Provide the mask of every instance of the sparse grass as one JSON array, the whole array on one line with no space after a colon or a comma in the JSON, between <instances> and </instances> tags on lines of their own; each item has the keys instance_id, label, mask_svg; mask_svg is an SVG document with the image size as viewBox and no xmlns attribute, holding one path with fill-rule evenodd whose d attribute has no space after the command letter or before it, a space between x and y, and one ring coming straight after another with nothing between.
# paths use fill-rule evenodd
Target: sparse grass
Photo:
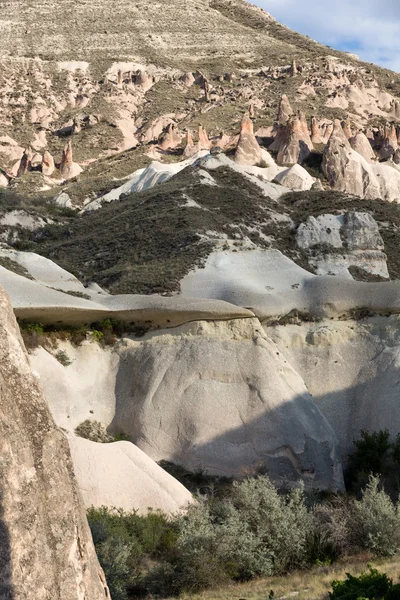
<instances>
[{"instance_id":1,"label":"sparse grass","mask_svg":"<svg viewBox=\"0 0 400 600\"><path fill-rule=\"evenodd\" d=\"M21 265L16 261L13 260L8 257L4 256L0 256L0 265L10 271L29 279L32 280L34 279L26 268Z\"/></svg>"},{"instance_id":2,"label":"sparse grass","mask_svg":"<svg viewBox=\"0 0 400 600\"><path fill-rule=\"evenodd\" d=\"M366 569L369 564L388 574L396 584L400 581L400 563L399 558L377 560L366 554L360 556L343 559L331 566L319 566L307 571L296 572L282 577L274 577L252 581L248 583L232 585L216 590L205 591L199 594L182 594L179 599L184 600L267 600L272 589L274 593L274 600L293 597L299 600L327 600L333 579L345 579L347 571L354 575L360 575L362 571Z\"/></svg>"}]
</instances>

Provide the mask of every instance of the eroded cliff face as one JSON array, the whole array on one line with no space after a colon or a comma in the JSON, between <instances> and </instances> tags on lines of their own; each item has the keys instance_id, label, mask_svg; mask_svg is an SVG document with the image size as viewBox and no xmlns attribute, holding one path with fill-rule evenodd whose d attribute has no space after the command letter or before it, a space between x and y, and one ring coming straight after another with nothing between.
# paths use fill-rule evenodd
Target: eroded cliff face
<instances>
[{"instance_id":1,"label":"eroded cliff face","mask_svg":"<svg viewBox=\"0 0 400 600\"><path fill-rule=\"evenodd\" d=\"M333 428L339 441L340 453L344 464L353 448L353 441L360 438L360 430L376 431L388 429L394 437L400 432L399 401L400 371L400 322L398 314L389 316L369 316L357 321L349 319L338 321L327 320L315 323L300 323L266 328L267 335L273 339L281 352L303 379L314 400Z\"/></svg>"},{"instance_id":2,"label":"eroded cliff face","mask_svg":"<svg viewBox=\"0 0 400 600\"><path fill-rule=\"evenodd\" d=\"M307 390L302 379L263 330L256 318L224 321L197 321L173 329L150 332L144 340L123 339L113 350L100 351L94 342L87 342L78 350L63 344L73 362L67 369L56 365L56 360L42 349L31 356L34 368L40 373L47 399L57 422L72 430L83 419L99 420L113 433L123 433L152 459L175 462L192 471L201 468L213 474L241 477L266 471L278 485L291 485L302 479L307 486L335 490L343 488L342 471L334 432ZM89 367L85 368L84 357L104 355L98 363L111 369L96 368L99 374L97 396L84 393L93 374ZM73 408L79 403L79 413Z\"/></svg>"},{"instance_id":3,"label":"eroded cliff face","mask_svg":"<svg viewBox=\"0 0 400 600\"><path fill-rule=\"evenodd\" d=\"M361 314L307 322L294 315L279 323L263 323L258 319L235 319L224 321L199 321L169 329L148 332L144 338L123 338L113 348L103 349L89 340L78 349L65 342L60 344L73 362L66 370L43 348L37 349L30 359L39 374L51 409L58 424L73 431L78 424L87 419L100 421L112 433L124 433L154 461L164 459L184 465L189 470L204 469L215 474L241 477L265 469L278 485L303 480L308 486L332 489L342 488L341 469L362 429L373 431L388 429L394 437L400 432L398 401L400 378L400 319L398 314L369 316ZM91 385L93 377L99 382L95 394Z\"/></svg>"},{"instance_id":4,"label":"eroded cliff face","mask_svg":"<svg viewBox=\"0 0 400 600\"><path fill-rule=\"evenodd\" d=\"M0 505L1 509L0 538L0 600L103 600L110 597L103 574L96 557L79 492L75 480L67 441L63 433L57 429L45 402L37 377L32 372L7 295L0 289L0 445Z\"/></svg>"}]
</instances>

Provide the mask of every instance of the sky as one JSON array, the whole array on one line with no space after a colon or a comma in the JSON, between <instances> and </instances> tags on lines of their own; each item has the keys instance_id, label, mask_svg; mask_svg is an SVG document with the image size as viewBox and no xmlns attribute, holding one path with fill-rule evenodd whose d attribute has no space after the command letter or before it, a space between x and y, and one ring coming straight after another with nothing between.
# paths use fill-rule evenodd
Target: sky
<instances>
[{"instance_id":1,"label":"sky","mask_svg":"<svg viewBox=\"0 0 400 600\"><path fill-rule=\"evenodd\" d=\"M277 20L300 33L305 34L316 40L339 50L349 51L359 55L362 60L375 63L400 73L400 0L252 0L253 3L259 5L273 15Z\"/></svg>"}]
</instances>

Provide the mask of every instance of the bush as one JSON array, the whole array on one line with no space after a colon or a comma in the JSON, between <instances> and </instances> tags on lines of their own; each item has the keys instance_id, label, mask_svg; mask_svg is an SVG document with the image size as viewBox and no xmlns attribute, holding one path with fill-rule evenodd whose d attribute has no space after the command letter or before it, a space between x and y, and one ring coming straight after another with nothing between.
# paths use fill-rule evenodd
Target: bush
<instances>
[{"instance_id":1,"label":"bush","mask_svg":"<svg viewBox=\"0 0 400 600\"><path fill-rule=\"evenodd\" d=\"M385 574L379 572L375 569L369 568L369 572L362 573L359 577L355 577L347 573L347 579L343 581L334 581L332 584L333 592L329 593L330 600L386 600L389 598L395 599L400 597L393 595L393 588L398 588L398 586L393 586L392 580Z\"/></svg>"},{"instance_id":2,"label":"bush","mask_svg":"<svg viewBox=\"0 0 400 600\"><path fill-rule=\"evenodd\" d=\"M305 552L308 533L313 522L305 506L302 489L295 490L286 495L280 495L267 477L261 476L256 478L233 483L231 497L220 500L213 499L190 508L188 514L178 522L179 532L177 547L177 557L180 567L180 584L184 590L193 592L202 588L216 585L226 580L245 580L258 576L269 576L273 574L283 573L290 569L305 565Z\"/></svg>"},{"instance_id":3,"label":"bush","mask_svg":"<svg viewBox=\"0 0 400 600\"><path fill-rule=\"evenodd\" d=\"M66 367L72 364L72 362L69 357L66 351L63 351L61 350L56 353L55 357L59 363Z\"/></svg>"},{"instance_id":4,"label":"bush","mask_svg":"<svg viewBox=\"0 0 400 600\"><path fill-rule=\"evenodd\" d=\"M169 520L160 513L151 513L146 517L103 509L89 511L89 520L100 561L110 582L112 597L120 600L145 595L167 597L185 592L190 594L235 581L242 581L261 576L280 575L297 568L303 568L313 564L328 564L346 552L367 548L379 555L390 555L400 550L400 526L399 509L379 487L379 479L372 475L360 501L340 497L308 510L302 487L286 493L279 493L266 476L259 476L223 487L223 493L200 498L198 503L191 505L185 515L179 515ZM372 599L384 597L367 595L377 590L385 577L371 570L359 579L349 576L346 582L335 582L331 596L335 600ZM395 600L398 589L394 586L390 598Z\"/></svg>"},{"instance_id":5,"label":"bush","mask_svg":"<svg viewBox=\"0 0 400 600\"><path fill-rule=\"evenodd\" d=\"M371 475L369 481L363 493L362 500L354 502L353 531L353 535L360 545L371 550L376 554L382 556L391 556L399 552L400 548L400 525L399 502L396 506L385 492L379 489L379 478Z\"/></svg>"},{"instance_id":6,"label":"bush","mask_svg":"<svg viewBox=\"0 0 400 600\"><path fill-rule=\"evenodd\" d=\"M20 326L21 335L23 339L25 346L28 351L37 348L41 344L42 338L44 331L43 325L36 323L30 323Z\"/></svg>"},{"instance_id":7,"label":"bush","mask_svg":"<svg viewBox=\"0 0 400 600\"><path fill-rule=\"evenodd\" d=\"M76 427L75 432L76 435L94 442L101 443L109 443L115 440L107 433L106 429L103 424L97 421L93 421L89 419L87 419Z\"/></svg>"},{"instance_id":8,"label":"bush","mask_svg":"<svg viewBox=\"0 0 400 600\"><path fill-rule=\"evenodd\" d=\"M174 547L177 534L173 523L169 522L166 516L158 512L152 512L145 516L140 516L136 512L128 513L116 510L111 511L104 507L100 509L91 508L88 512L88 519L99 560L104 570L113 600L124 600L146 592L146 571L153 571L148 565L152 561L154 572L158 575L158 561Z\"/></svg>"},{"instance_id":9,"label":"bush","mask_svg":"<svg viewBox=\"0 0 400 600\"><path fill-rule=\"evenodd\" d=\"M332 562L344 555L357 551L359 549L355 545L356 540L350 534L353 515L353 500L344 496L339 496L316 505L313 512L314 518L314 528L309 532L308 551L308 560L310 564L315 564L319 562Z\"/></svg>"},{"instance_id":10,"label":"bush","mask_svg":"<svg viewBox=\"0 0 400 600\"><path fill-rule=\"evenodd\" d=\"M359 493L366 485L371 474L380 476L384 482L386 487L391 493L393 497L397 497L399 492L399 487L400 473L399 469L400 463L400 435L393 444L390 440L389 432L387 429L370 433L364 430L361 431L361 439L354 441L355 450L349 457L349 462L345 474L345 480L347 489L355 493Z\"/></svg>"}]
</instances>

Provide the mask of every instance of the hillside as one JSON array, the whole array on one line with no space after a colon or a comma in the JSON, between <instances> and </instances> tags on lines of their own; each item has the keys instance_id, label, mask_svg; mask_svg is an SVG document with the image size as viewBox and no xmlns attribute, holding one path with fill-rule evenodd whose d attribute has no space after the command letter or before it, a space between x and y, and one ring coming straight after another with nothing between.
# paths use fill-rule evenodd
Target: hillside
<instances>
[{"instance_id":1,"label":"hillside","mask_svg":"<svg viewBox=\"0 0 400 600\"><path fill-rule=\"evenodd\" d=\"M323 46L280 25L267 13L243 0L212 0L152 3L146 2L90 2L64 2L56 8L51 2L19 2L7 3L7 20L1 21L0 52L0 185L18 189L21 194L31 196L39 191L48 199L55 198L60 188L71 190L73 200L79 204L111 188L113 180L123 178L158 157L163 161L179 161L190 132L197 143L198 127L204 127L199 146L217 145L227 150L235 148L242 115L250 109L261 144L268 148L276 134L275 123L285 124L290 115L277 117L282 94L288 95L292 111L303 110L312 136L317 165L333 119L352 119L354 131L383 125L385 120L396 123L400 114L395 105L397 82L394 74ZM73 147L62 157L67 142ZM289 157L283 164L296 162L297 158ZM317 120L311 133L311 117Z\"/></svg>"},{"instance_id":2,"label":"hillside","mask_svg":"<svg viewBox=\"0 0 400 600\"><path fill-rule=\"evenodd\" d=\"M148 523L163 518L148 509L165 511L165 520L194 503L191 493L183 487L188 477L242 479L258 486L255 476L266 473L277 488L297 490L302 481L308 498L341 498L349 481L345 476L354 442L363 431L387 430L393 447L400 433L398 394L400 362L400 80L397 74L320 44L281 25L271 15L243 0L62 0L5 1L0 26L0 284L9 297L29 354L29 359L65 446L69 445L77 481L86 507L134 510L146 537ZM318 538L314 555L290 564L304 566L332 557ZM285 572L276 568L232 573L225 560L229 580ZM137 568L141 579L157 553L155 548ZM283 505L294 506L267 480L263 482ZM105 542L99 529L95 549Z\"/></svg>"}]
</instances>

